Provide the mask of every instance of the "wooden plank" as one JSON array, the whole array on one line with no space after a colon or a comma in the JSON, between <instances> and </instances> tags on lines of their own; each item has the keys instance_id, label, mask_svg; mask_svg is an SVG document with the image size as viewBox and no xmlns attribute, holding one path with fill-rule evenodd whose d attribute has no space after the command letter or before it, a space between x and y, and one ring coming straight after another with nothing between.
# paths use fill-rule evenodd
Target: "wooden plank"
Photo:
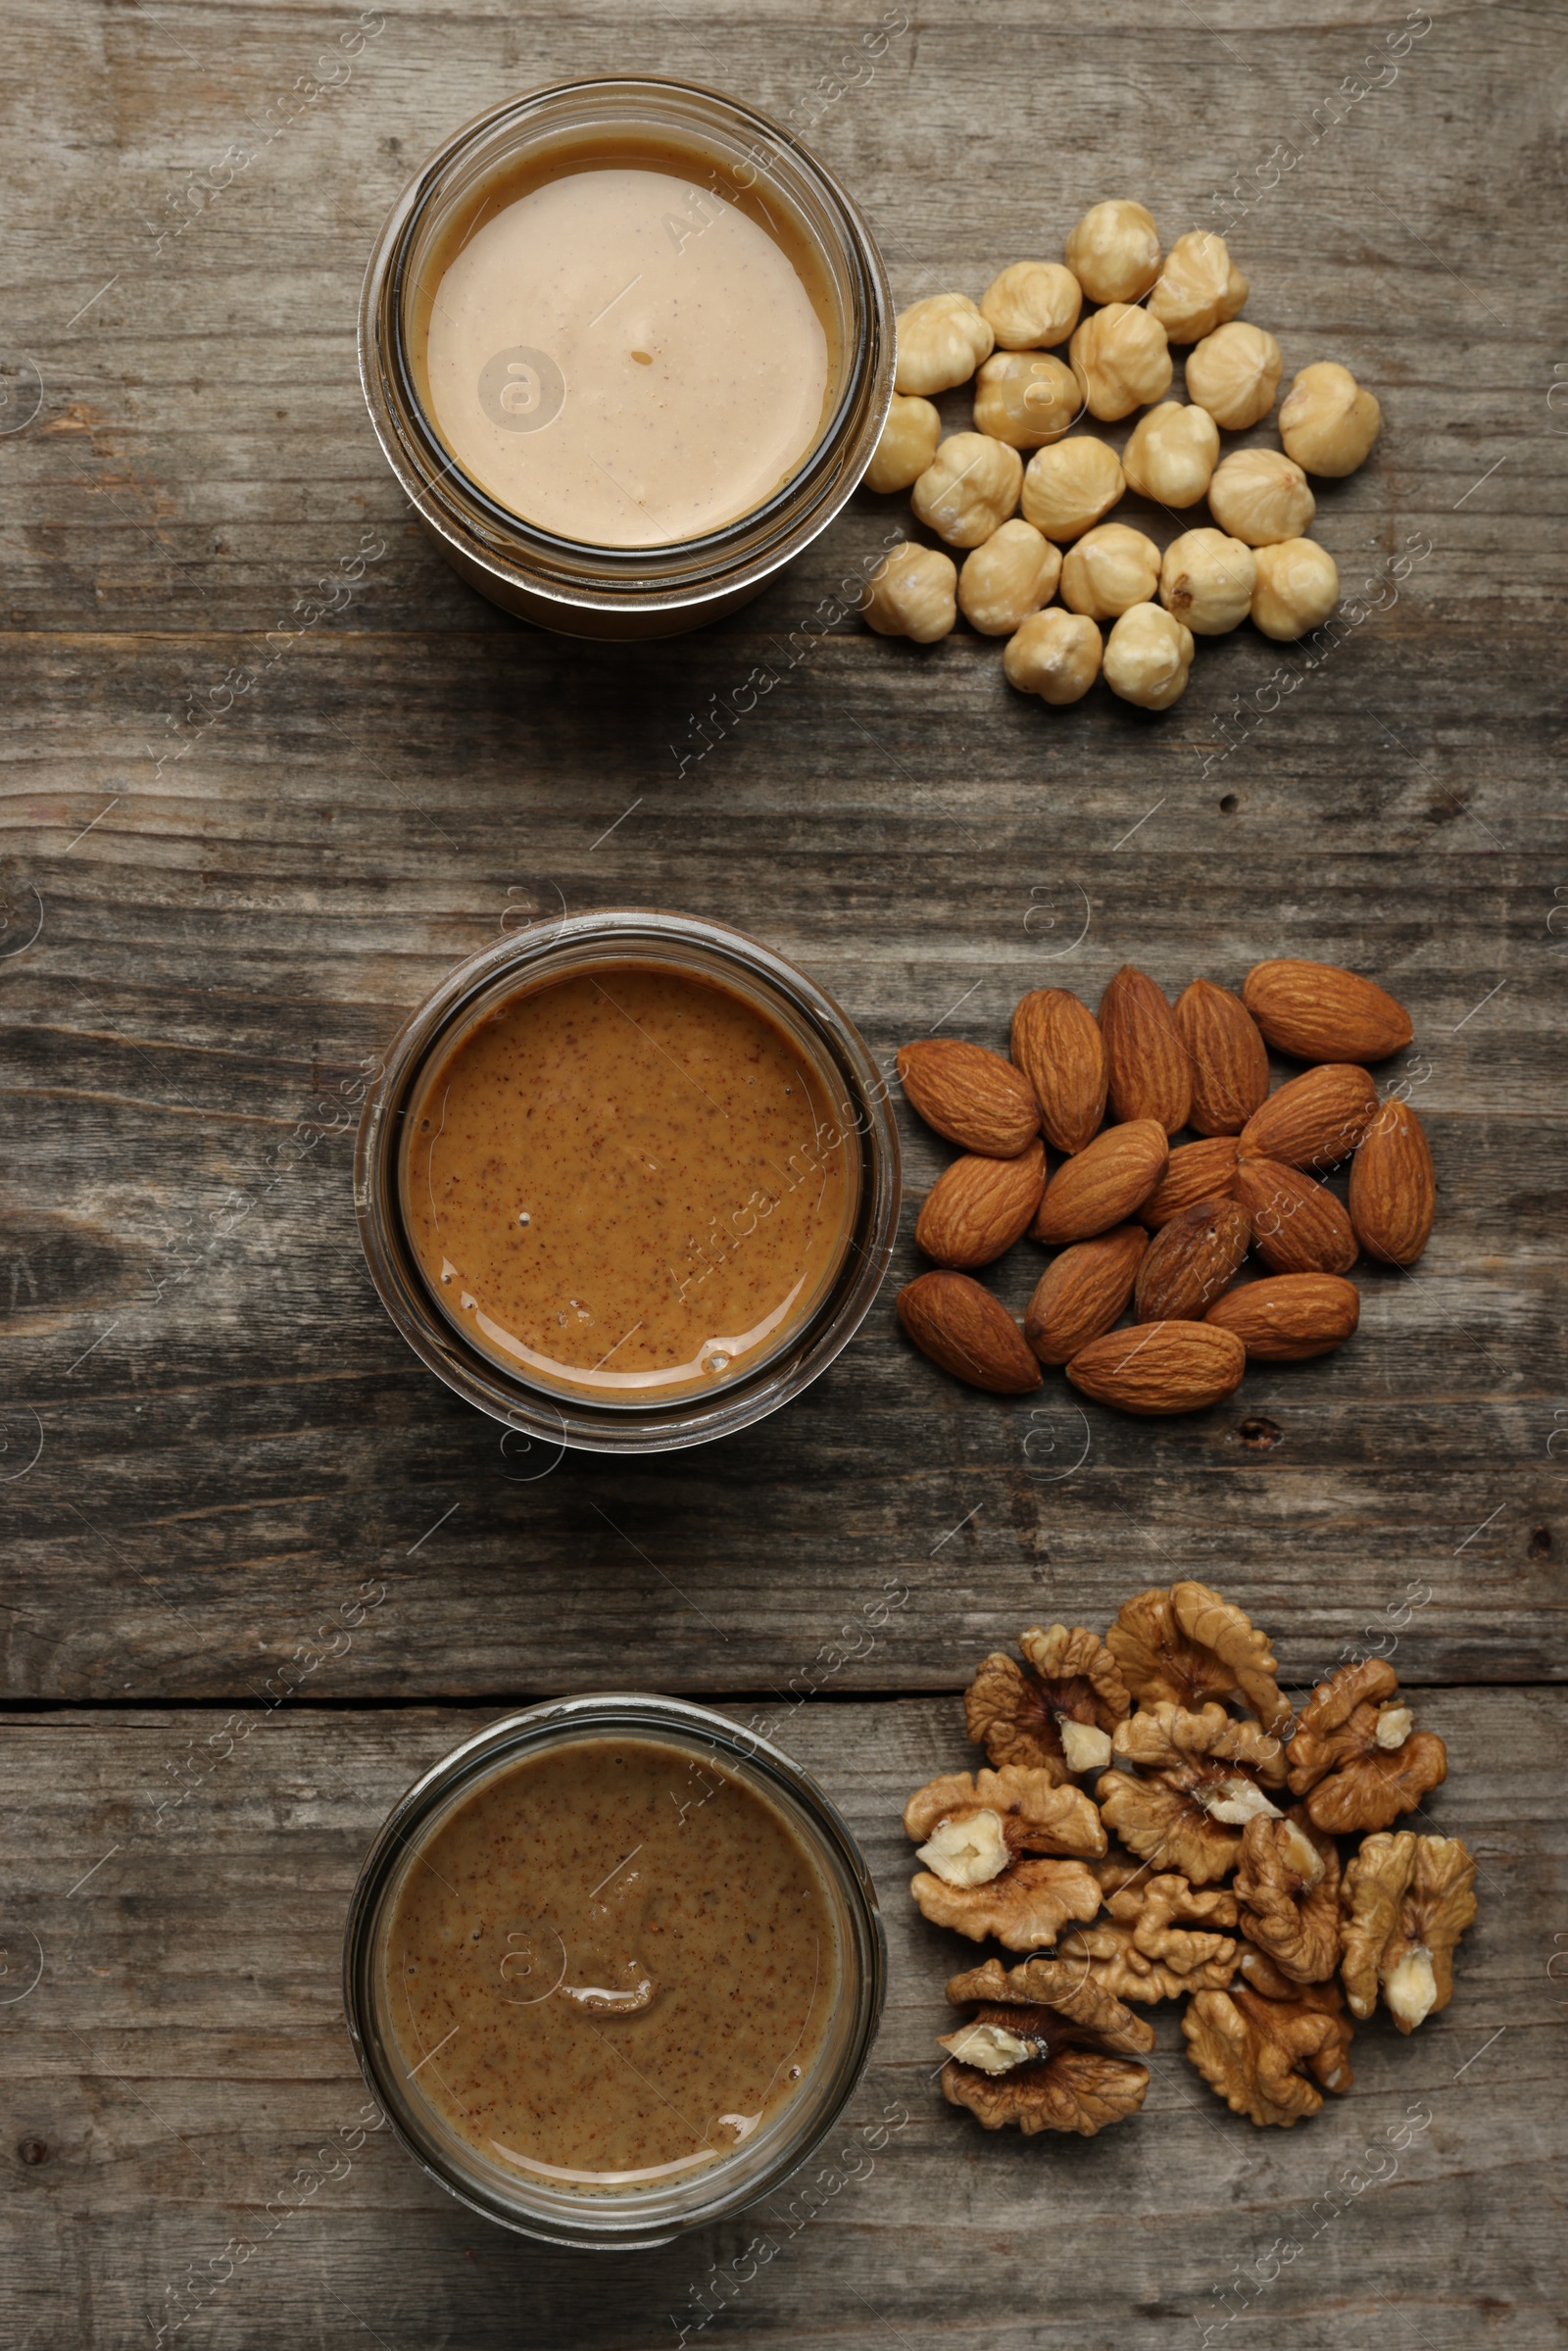
<instances>
[{"instance_id":1,"label":"wooden plank","mask_svg":"<svg viewBox=\"0 0 1568 2351\"><path fill-rule=\"evenodd\" d=\"M914 1784L970 1756L953 1701L808 1704L786 1714L779 1736L845 1809L876 1874L891 1946L891 2000L871 2070L829 2152L840 2180L808 2226L786 2197L686 2244L607 2263L525 2245L466 2216L379 2135L265 2240L267 2205L364 2104L338 2009L337 1951L348 1895L368 1837L398 1789L481 1718L472 1711L292 1712L260 1721L201 1776L188 1747L223 1716L63 1714L14 1721L0 1746L10 1965L42 1946L42 1982L0 2013L9 2043L1 2143L13 2160L4 2255L17 2344L147 2341L197 2293L180 2339L225 2351L370 2336L393 2345L513 2343L524 2293L531 2335L591 2350L678 2340L678 2323L728 2300L714 2337L831 2344L877 2332L907 2342L1164 2345L1209 2326L1213 2341L1460 2345L1544 2346L1563 2271L1549 2165L1563 2142L1561 1988L1550 1980L1568 1724L1562 1692L1433 1690L1421 1717L1449 1740L1450 1779L1432 1800L1430 1826L1465 1837L1479 1860L1480 1919L1463 1946L1451 2007L1407 2040L1376 2024L1356 2036L1354 2091L1286 2136L1233 2118L1192 2074L1166 2012L1145 2115L1096 2142L989 2137L939 2099L932 2077L946 1978L973 1949L919 1921L905 1889L910 1860L898 1816ZM778 2250L744 2286L731 2267L760 2231ZM863 2132L890 2111L896 2127L867 2164ZM229 2240L259 2248L224 2281Z\"/></svg>"},{"instance_id":2,"label":"wooden plank","mask_svg":"<svg viewBox=\"0 0 1568 2351\"><path fill-rule=\"evenodd\" d=\"M12 620L4 1063L14 1179L0 1230L17 1383L6 1463L38 1462L0 1490L17 1543L7 1671L19 1694L239 1696L373 1571L396 1602L318 1685L347 1696L592 1686L610 1623L663 1687L748 1689L802 1668L888 1572L908 1585L907 1633L843 1669L843 1688L957 1687L975 1653L1044 1612L1102 1619L1132 1577L1208 1574L1265 1616L1302 1679L1421 1585L1401 1662L1416 1680L1557 1675L1560 1027L1551 681L1561 557L1537 491L1554 450L1549 368L1528 404L1494 315L1550 327L1561 291L1538 282L1547 17L1438 9L1386 89L1310 120L1387 24L1372 11L1215 8L1200 22L1073 8L1053 23L1051 122L1003 61L1030 12L924 12L841 100L803 97L855 25L774 5L629 23L617 0L554 20L403 9L174 235L164 198L268 112L337 20L285 7L71 18L19 8L21 88L47 65L49 137L14 196L13 299L46 381L38 423L8 440L0 511ZM401 1348L368 1289L352 1235L343 1124L359 1070L439 974L529 906L656 900L734 918L808 963L859 1018L880 1056L935 1024L995 1043L1022 987L1054 979L1094 997L1123 958L1176 986L1284 947L1376 966L1417 1012L1406 1077L1433 1129L1443 1187L1439 1236L1415 1279L1370 1274L1362 1335L1342 1358L1250 1377L1232 1408L1156 1430L1075 1405L1059 1379L1017 1407L959 1393L903 1346L884 1303L853 1352L789 1414L701 1457L614 1471L576 1460L532 1483ZM359 259L411 163L499 86L638 61L650 41L665 70L709 72L800 118L867 203L902 295L983 282L1005 254L1056 241L1088 189L1137 179L1172 224L1215 220L1214 185L1241 159L1234 240L1290 364L1341 349L1386 393L1389 432L1372 465L1322 495L1327 542L1378 569L1413 538L1433 553L1273 711L1255 701L1276 661L1248 630L1204 647L1190 697L1159 723L1103 698L1049 714L1003 684L996 648L962 633L928 654L871 638L853 618L792 641L907 507L864 496L787 579L724 626L660 648L577 648L516 626L457 585L403 509L359 410L351 343ZM351 597L236 698L230 673L265 668L264 634L368 535L379 549ZM944 1153L906 1117L910 1199L895 1278L914 1271L912 1208ZM759 661L781 681L741 724L719 713ZM1040 1260L1024 1244L996 1278L1021 1308ZM1270 187L1266 158L1289 138L1301 160ZM1515 135L1476 148L1477 103ZM283 1175L277 1147L304 1122L303 1162ZM64 220L90 221L61 270Z\"/></svg>"}]
</instances>

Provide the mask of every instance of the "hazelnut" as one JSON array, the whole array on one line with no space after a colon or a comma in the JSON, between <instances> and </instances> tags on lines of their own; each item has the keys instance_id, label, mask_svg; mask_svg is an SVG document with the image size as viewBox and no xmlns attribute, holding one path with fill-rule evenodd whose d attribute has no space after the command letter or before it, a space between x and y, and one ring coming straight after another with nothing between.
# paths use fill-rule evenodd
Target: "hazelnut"
<instances>
[{"instance_id":1,"label":"hazelnut","mask_svg":"<svg viewBox=\"0 0 1568 2351\"><path fill-rule=\"evenodd\" d=\"M1220 441L1217 424L1205 409L1166 402L1150 410L1137 423L1127 441L1121 460L1129 486L1168 508L1185 509L1199 502L1206 490L1219 455Z\"/></svg>"},{"instance_id":2,"label":"hazelnut","mask_svg":"<svg viewBox=\"0 0 1568 2351\"><path fill-rule=\"evenodd\" d=\"M992 353L995 340L992 329L971 300L959 294L941 294L919 301L898 316L896 388L903 393L924 396L966 382L978 365Z\"/></svg>"},{"instance_id":3,"label":"hazelnut","mask_svg":"<svg viewBox=\"0 0 1568 2351\"><path fill-rule=\"evenodd\" d=\"M1254 548L1302 535L1315 511L1315 501L1301 468L1281 452L1265 448L1236 450L1217 466L1209 484L1208 501L1215 519L1232 536Z\"/></svg>"},{"instance_id":4,"label":"hazelnut","mask_svg":"<svg viewBox=\"0 0 1568 2351\"><path fill-rule=\"evenodd\" d=\"M1066 340L1079 320L1082 299L1081 286L1070 270L1060 265L1026 261L1009 266L995 279L980 301L980 312L993 330L998 348L1008 350L1051 348Z\"/></svg>"},{"instance_id":5,"label":"hazelnut","mask_svg":"<svg viewBox=\"0 0 1568 2351\"><path fill-rule=\"evenodd\" d=\"M1060 438L1082 414L1082 399L1077 378L1065 363L1041 352L1000 352L982 364L977 380L974 414L975 429L1020 449L1034 449Z\"/></svg>"},{"instance_id":6,"label":"hazelnut","mask_svg":"<svg viewBox=\"0 0 1568 2351\"><path fill-rule=\"evenodd\" d=\"M1339 601L1339 573L1333 557L1317 542L1297 536L1266 545L1256 550L1256 578L1250 605L1252 621L1264 635L1277 640L1291 640L1324 623Z\"/></svg>"},{"instance_id":7,"label":"hazelnut","mask_svg":"<svg viewBox=\"0 0 1568 2351\"><path fill-rule=\"evenodd\" d=\"M1140 530L1109 522L1092 530L1078 540L1065 559L1061 576L1062 602L1073 612L1097 620L1116 617L1133 605L1152 599L1160 576L1160 553L1155 543Z\"/></svg>"},{"instance_id":8,"label":"hazelnut","mask_svg":"<svg viewBox=\"0 0 1568 2351\"><path fill-rule=\"evenodd\" d=\"M1223 324L1196 344L1186 361L1186 381L1189 397L1206 410L1221 427L1242 430L1261 420L1271 409L1284 365L1279 347L1272 335L1245 321L1233 321Z\"/></svg>"},{"instance_id":9,"label":"hazelnut","mask_svg":"<svg viewBox=\"0 0 1568 2351\"><path fill-rule=\"evenodd\" d=\"M959 574L957 596L960 609L975 630L988 635L1010 635L1031 614L1048 603L1054 592L1063 565L1059 551L1033 525L1019 518L1009 519L967 556Z\"/></svg>"},{"instance_id":10,"label":"hazelnut","mask_svg":"<svg viewBox=\"0 0 1568 2351\"><path fill-rule=\"evenodd\" d=\"M911 502L916 517L952 545L970 548L985 541L1017 508L1023 472L1022 461L1015 450L999 440L980 432L959 432L942 441L931 464L912 485Z\"/></svg>"},{"instance_id":11,"label":"hazelnut","mask_svg":"<svg viewBox=\"0 0 1568 2351\"><path fill-rule=\"evenodd\" d=\"M1382 416L1376 396L1360 387L1350 370L1337 362L1319 362L1298 372L1279 414L1281 439L1289 456L1307 471L1331 478L1345 477L1361 465L1378 437Z\"/></svg>"},{"instance_id":12,"label":"hazelnut","mask_svg":"<svg viewBox=\"0 0 1568 2351\"><path fill-rule=\"evenodd\" d=\"M1119 697L1142 708L1160 710L1174 703L1185 689L1196 644L1191 631L1155 603L1143 603L1130 607L1115 622L1103 649L1103 670L1106 682Z\"/></svg>"},{"instance_id":13,"label":"hazelnut","mask_svg":"<svg viewBox=\"0 0 1568 2351\"><path fill-rule=\"evenodd\" d=\"M938 410L926 399L895 393L881 436L864 478L869 489L884 494L907 488L931 464L940 437L941 425Z\"/></svg>"},{"instance_id":14,"label":"hazelnut","mask_svg":"<svg viewBox=\"0 0 1568 2351\"><path fill-rule=\"evenodd\" d=\"M1137 407L1159 399L1169 387L1173 371L1164 328L1145 308L1112 302L1080 323L1069 346L1073 369L1082 385L1090 412L1100 420L1115 420L1132 413Z\"/></svg>"},{"instance_id":15,"label":"hazelnut","mask_svg":"<svg viewBox=\"0 0 1568 2351\"><path fill-rule=\"evenodd\" d=\"M1191 231L1179 237L1166 256L1163 269L1149 297L1149 310L1161 322L1171 342L1196 343L1235 317L1247 300L1250 282L1232 262L1224 237L1214 232Z\"/></svg>"},{"instance_id":16,"label":"hazelnut","mask_svg":"<svg viewBox=\"0 0 1568 2351\"><path fill-rule=\"evenodd\" d=\"M1234 629L1249 613L1257 571L1256 558L1249 546L1217 529L1198 527L1181 535L1164 551L1158 598L1167 611L1196 634L1216 635Z\"/></svg>"},{"instance_id":17,"label":"hazelnut","mask_svg":"<svg viewBox=\"0 0 1568 2351\"><path fill-rule=\"evenodd\" d=\"M1125 481L1120 463L1108 445L1092 435L1074 435L1037 452L1029 463L1022 488L1022 514L1051 538L1059 542L1075 539L1102 517L1124 493Z\"/></svg>"},{"instance_id":18,"label":"hazelnut","mask_svg":"<svg viewBox=\"0 0 1568 2351\"><path fill-rule=\"evenodd\" d=\"M1021 691L1035 694L1051 706L1061 707L1075 702L1088 692L1102 665L1101 632L1091 619L1052 607L1026 619L1004 649L1004 667L1009 682Z\"/></svg>"},{"instance_id":19,"label":"hazelnut","mask_svg":"<svg viewBox=\"0 0 1568 2351\"><path fill-rule=\"evenodd\" d=\"M1145 206L1126 200L1112 200L1096 205L1080 220L1066 240L1065 263L1087 295L1099 304L1134 302L1152 287L1159 273L1160 254L1154 221Z\"/></svg>"},{"instance_id":20,"label":"hazelnut","mask_svg":"<svg viewBox=\"0 0 1568 2351\"><path fill-rule=\"evenodd\" d=\"M894 548L868 578L868 597L863 610L867 624L877 633L888 636L904 636L921 644L932 643L952 632L956 620L955 590L956 571L952 559L937 551L905 542Z\"/></svg>"}]
</instances>

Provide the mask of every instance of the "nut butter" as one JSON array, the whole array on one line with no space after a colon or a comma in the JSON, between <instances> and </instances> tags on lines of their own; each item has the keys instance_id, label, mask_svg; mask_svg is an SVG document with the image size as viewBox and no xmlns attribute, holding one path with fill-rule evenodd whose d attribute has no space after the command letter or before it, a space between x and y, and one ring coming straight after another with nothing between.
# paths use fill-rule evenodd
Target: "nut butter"
<instances>
[{"instance_id":1,"label":"nut butter","mask_svg":"<svg viewBox=\"0 0 1568 2351\"><path fill-rule=\"evenodd\" d=\"M504 1425L502 1475L517 1483L551 1472L566 1447L612 1452L662 1452L745 1429L803 1392L837 1356L865 1317L890 1261L900 1202L899 1144L885 1076L845 1012L807 974L760 942L711 919L650 909L609 909L540 919L508 933L450 971L408 1018L366 1098L355 1157L356 1203L366 1258L384 1305L408 1345L452 1390Z\"/></svg>"},{"instance_id":2,"label":"nut butter","mask_svg":"<svg viewBox=\"0 0 1568 2351\"><path fill-rule=\"evenodd\" d=\"M612 1401L674 1397L747 1374L809 1314L843 1258L855 1196L849 1154L823 1072L757 1004L707 978L655 962L609 961L529 987L471 1028L431 1071L406 1121L403 1183L406 1223L429 1293L482 1350L537 1383Z\"/></svg>"},{"instance_id":3,"label":"nut butter","mask_svg":"<svg viewBox=\"0 0 1568 2351\"><path fill-rule=\"evenodd\" d=\"M525 1758L479 1786L420 1848L386 1926L383 1959L391 2029L405 2068L449 2129L481 2158L587 2195L627 2192L710 2166L779 2116L815 2060L839 1987L839 1954L827 1893L813 1858L774 1804L720 1764L647 1738L589 1739Z\"/></svg>"},{"instance_id":4,"label":"nut butter","mask_svg":"<svg viewBox=\"0 0 1568 2351\"><path fill-rule=\"evenodd\" d=\"M866 225L846 191L787 128L717 91L651 75L570 81L510 99L457 131L427 162L394 205L368 269L360 317L360 370L374 429L413 508L462 577L510 611L569 635L615 638L667 636L707 622L752 598L839 514L869 465L891 398L895 340L887 276Z\"/></svg>"},{"instance_id":5,"label":"nut butter","mask_svg":"<svg viewBox=\"0 0 1568 2351\"><path fill-rule=\"evenodd\" d=\"M494 1722L433 1764L394 1805L370 1845L350 1905L343 1955L348 2027L368 2083L401 2143L444 2188L492 2221L559 2244L612 2248L653 2245L722 2219L775 2190L832 2131L866 2066L881 2010L887 1961L874 1889L849 1828L808 1773L755 1732L686 1700L617 1692L557 1700Z\"/></svg>"},{"instance_id":6,"label":"nut butter","mask_svg":"<svg viewBox=\"0 0 1568 2351\"><path fill-rule=\"evenodd\" d=\"M829 287L808 244L755 192L729 186L699 148L623 133L519 159L456 209L425 264L412 318L415 375L436 430L465 474L511 513L564 538L624 548L663 545L705 534L756 509L789 480L822 433L837 398L840 370Z\"/></svg>"}]
</instances>

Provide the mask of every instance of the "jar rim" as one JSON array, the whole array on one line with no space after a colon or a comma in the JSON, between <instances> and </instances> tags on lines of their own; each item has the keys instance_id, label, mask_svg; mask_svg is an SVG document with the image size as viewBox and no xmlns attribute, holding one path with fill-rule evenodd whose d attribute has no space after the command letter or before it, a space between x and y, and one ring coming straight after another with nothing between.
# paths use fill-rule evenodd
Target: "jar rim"
<instances>
[{"instance_id":1,"label":"jar rim","mask_svg":"<svg viewBox=\"0 0 1568 2351\"><path fill-rule=\"evenodd\" d=\"M362 1110L355 1160L355 1200L362 1245L381 1301L407 1344L445 1384L508 1430L501 1443L515 1482L530 1482L554 1470L566 1450L635 1453L679 1449L744 1429L792 1400L836 1358L866 1319L891 1260L901 1197L900 1151L888 1085L856 1026L834 999L786 958L728 924L653 909L606 908L528 924L462 961L411 1014L380 1064ZM432 1299L402 1218L400 1172L402 1114L436 1058L475 1009L607 951L635 960L640 954L738 987L795 1018L820 1050L821 1075L839 1090L837 1113L859 1151L858 1194L850 1234L832 1279L808 1314L761 1359L719 1387L662 1400L607 1402L533 1384L477 1347Z\"/></svg>"},{"instance_id":2,"label":"jar rim","mask_svg":"<svg viewBox=\"0 0 1568 2351\"><path fill-rule=\"evenodd\" d=\"M895 354L891 292L879 252L860 213L839 181L795 133L760 111L706 85L669 76L587 76L545 86L490 108L461 127L427 160L394 204L368 265L362 296L359 338L360 379L385 456L423 522L461 561L496 574L501 582L590 615L622 617L630 608L675 615L685 608L750 593L826 528L863 477L891 405ZM508 139L544 138L578 107L598 106L630 125L753 140L747 156L772 158L773 177L760 168L753 175L800 211L807 198L833 235L820 241L847 311L843 377L834 413L787 481L757 507L710 531L650 547L625 548L564 538L513 513L466 475L441 440L416 392L406 331L406 276L416 239L454 172L471 167L493 142L498 161Z\"/></svg>"},{"instance_id":3,"label":"jar rim","mask_svg":"<svg viewBox=\"0 0 1568 2351\"><path fill-rule=\"evenodd\" d=\"M519 2233L556 2244L590 2250L646 2249L730 2214L775 2191L809 2159L835 2126L864 2073L878 2030L886 1993L886 1940L873 1881L850 1825L810 1773L761 1735L691 1701L643 1692L609 1691L548 1701L494 1720L440 1758L407 1788L386 1815L368 1849L350 1900L343 1944L343 1998L348 2032L363 2077L393 2133L428 2176L468 2208ZM407 1853L471 1788L509 1763L581 1737L619 1734L706 1749L716 1760L755 1774L833 1886L845 1912L844 1996L854 2011L838 2058L817 2092L813 2113L777 2136L764 2168L731 2153L675 2185L598 2202L516 2185L514 2201L452 2160L397 2081L377 2013L377 1964L381 1925Z\"/></svg>"}]
</instances>

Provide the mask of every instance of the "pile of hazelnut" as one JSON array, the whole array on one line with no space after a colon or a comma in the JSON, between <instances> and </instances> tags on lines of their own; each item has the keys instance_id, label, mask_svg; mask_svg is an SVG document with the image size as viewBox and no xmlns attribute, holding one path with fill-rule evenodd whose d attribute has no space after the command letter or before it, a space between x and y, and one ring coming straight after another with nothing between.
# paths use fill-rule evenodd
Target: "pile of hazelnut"
<instances>
[{"instance_id":1,"label":"pile of hazelnut","mask_svg":"<svg viewBox=\"0 0 1568 2351\"><path fill-rule=\"evenodd\" d=\"M904 1813L922 1867L910 1888L922 1916L970 1939L1032 1955L1009 1968L994 1957L949 1981L948 1999L968 2017L944 2036L943 2094L987 2127L1093 2133L1143 2106L1155 2033L1135 2008L1181 1997L1189 2061L1232 2109L1256 2125L1289 2128L1351 2086L1352 2032L1381 2002L1406 2036L1450 2000L1454 1948L1476 1914L1473 1859L1459 1838L1394 1828L1446 1778L1444 1741L1416 1728L1391 1665L1377 1656L1348 1661L1296 1711L1281 1691L1267 1637L1210 1588L1187 1580L1129 1598L1103 1638L1083 1627L1033 1628L1020 1638L1023 1663L1002 1651L984 1659L965 1697L967 1729L993 1768L942 1776L915 1791Z\"/></svg>"},{"instance_id":2,"label":"pile of hazelnut","mask_svg":"<svg viewBox=\"0 0 1568 2351\"><path fill-rule=\"evenodd\" d=\"M1162 257L1153 218L1142 204L1119 199L1095 205L1068 236L1063 264L1022 260L1002 270L978 305L962 294L936 294L900 314L895 398L865 482L881 494L909 488L916 519L965 557L961 572L942 551L901 542L871 576L865 618L874 631L931 644L953 631L959 608L976 631L1007 638L1004 669L1012 685L1057 707L1079 701L1100 673L1123 701L1164 710L1185 691L1197 636L1224 634L1249 617L1266 637L1290 641L1323 624L1339 601L1339 572L1330 553L1305 534L1316 508L1307 475L1342 478L1361 465L1380 432L1379 403L1341 363L1322 360L1298 373L1278 415L1283 450L1249 446L1220 458L1220 433L1254 427L1271 413L1284 366L1275 337L1239 318L1250 288L1217 232L1189 231ZM1163 552L1143 530L1103 520L1129 486L1179 519L1206 496L1214 524L1185 529ZM943 438L933 395L975 377L974 429ZM1083 416L1113 422L1152 403L1121 450L1073 427ZM1186 405L1169 400L1172 344L1186 345Z\"/></svg>"}]
</instances>

